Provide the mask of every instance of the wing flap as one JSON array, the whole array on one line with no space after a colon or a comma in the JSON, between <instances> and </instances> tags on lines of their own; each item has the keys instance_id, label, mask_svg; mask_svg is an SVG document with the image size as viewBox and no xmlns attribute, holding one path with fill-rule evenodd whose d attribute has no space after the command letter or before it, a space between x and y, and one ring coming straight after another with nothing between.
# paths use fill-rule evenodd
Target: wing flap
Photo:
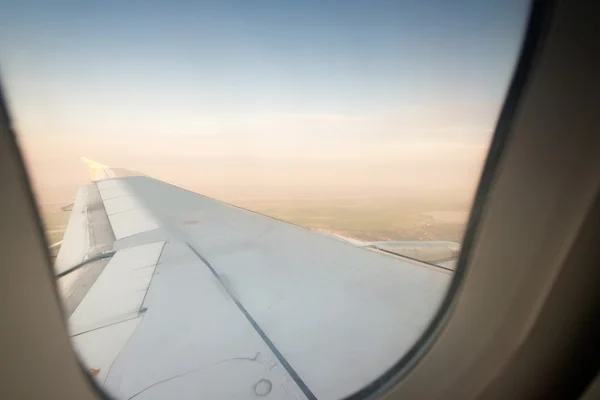
<instances>
[{"instance_id":1,"label":"wing flap","mask_svg":"<svg viewBox=\"0 0 600 400\"><path fill-rule=\"evenodd\" d=\"M141 321L141 317L132 319L80 334L72 337L72 342L75 349L80 357L83 364L87 366L88 370L98 382L104 383L112 364Z\"/></svg>"},{"instance_id":2,"label":"wing flap","mask_svg":"<svg viewBox=\"0 0 600 400\"><path fill-rule=\"evenodd\" d=\"M69 319L70 332L73 336L81 333L128 320L139 316L144 298L165 242L158 242L117 251L80 304Z\"/></svg>"}]
</instances>

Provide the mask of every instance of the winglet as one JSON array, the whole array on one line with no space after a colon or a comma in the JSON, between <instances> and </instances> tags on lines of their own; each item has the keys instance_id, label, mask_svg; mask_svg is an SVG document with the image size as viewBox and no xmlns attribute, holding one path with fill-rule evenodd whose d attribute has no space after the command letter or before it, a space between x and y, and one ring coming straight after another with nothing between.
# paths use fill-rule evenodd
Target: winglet
<instances>
[{"instance_id":1,"label":"winglet","mask_svg":"<svg viewBox=\"0 0 600 400\"><path fill-rule=\"evenodd\" d=\"M104 165L90 159L83 157L81 157L81 160L85 163L91 168L108 168L108 167Z\"/></svg>"},{"instance_id":2,"label":"winglet","mask_svg":"<svg viewBox=\"0 0 600 400\"><path fill-rule=\"evenodd\" d=\"M110 179L109 172L110 171L109 167L84 157L80 159L89 166L90 170L90 181L97 181L106 179Z\"/></svg>"}]
</instances>

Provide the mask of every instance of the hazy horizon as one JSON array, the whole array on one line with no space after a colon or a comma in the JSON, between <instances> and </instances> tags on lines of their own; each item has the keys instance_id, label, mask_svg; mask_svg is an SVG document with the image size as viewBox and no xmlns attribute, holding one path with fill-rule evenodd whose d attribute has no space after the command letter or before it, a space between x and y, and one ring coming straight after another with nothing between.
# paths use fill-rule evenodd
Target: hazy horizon
<instances>
[{"instance_id":1,"label":"hazy horizon","mask_svg":"<svg viewBox=\"0 0 600 400\"><path fill-rule=\"evenodd\" d=\"M9 108L40 203L67 202L87 179L87 167L78 160L83 156L113 167L127 167L209 196L244 206L255 204L261 211L279 213L295 199L403 199L407 202L431 201L463 210L470 205L520 47L529 1L486 2L466 0L451 4L446 1L353 1L253 2L233 1L185 2L15 2L7 6L0 17L0 62ZM274 211L265 205L271 200L279 200L282 208ZM375 212L379 205L360 203Z\"/></svg>"}]
</instances>

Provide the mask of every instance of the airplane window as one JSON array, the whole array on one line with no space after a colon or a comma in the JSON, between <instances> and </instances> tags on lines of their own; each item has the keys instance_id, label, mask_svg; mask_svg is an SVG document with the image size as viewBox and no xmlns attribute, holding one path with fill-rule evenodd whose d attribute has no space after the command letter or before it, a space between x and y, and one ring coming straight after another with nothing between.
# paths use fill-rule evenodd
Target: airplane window
<instances>
[{"instance_id":1,"label":"airplane window","mask_svg":"<svg viewBox=\"0 0 600 400\"><path fill-rule=\"evenodd\" d=\"M33 1L7 4L0 15L0 59L4 89L37 200L74 350L91 376L109 394L119 399L198 398L342 398L362 389L394 365L419 338L436 313L456 268L473 196L520 49L529 9L528 1L238 1Z\"/></svg>"}]
</instances>

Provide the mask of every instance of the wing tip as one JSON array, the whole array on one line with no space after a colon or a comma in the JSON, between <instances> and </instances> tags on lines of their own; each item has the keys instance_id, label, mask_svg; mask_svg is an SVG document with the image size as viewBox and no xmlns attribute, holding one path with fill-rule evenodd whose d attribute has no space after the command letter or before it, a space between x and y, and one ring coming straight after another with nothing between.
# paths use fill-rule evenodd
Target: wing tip
<instances>
[{"instance_id":1,"label":"wing tip","mask_svg":"<svg viewBox=\"0 0 600 400\"><path fill-rule=\"evenodd\" d=\"M85 157L81 157L81 161L82 161L87 164L90 168L108 168L108 167L104 165L92 160Z\"/></svg>"},{"instance_id":2,"label":"wing tip","mask_svg":"<svg viewBox=\"0 0 600 400\"><path fill-rule=\"evenodd\" d=\"M104 165L90 159L81 156L81 160L89 166L90 181L94 182L107 179L114 177L110 168Z\"/></svg>"}]
</instances>

